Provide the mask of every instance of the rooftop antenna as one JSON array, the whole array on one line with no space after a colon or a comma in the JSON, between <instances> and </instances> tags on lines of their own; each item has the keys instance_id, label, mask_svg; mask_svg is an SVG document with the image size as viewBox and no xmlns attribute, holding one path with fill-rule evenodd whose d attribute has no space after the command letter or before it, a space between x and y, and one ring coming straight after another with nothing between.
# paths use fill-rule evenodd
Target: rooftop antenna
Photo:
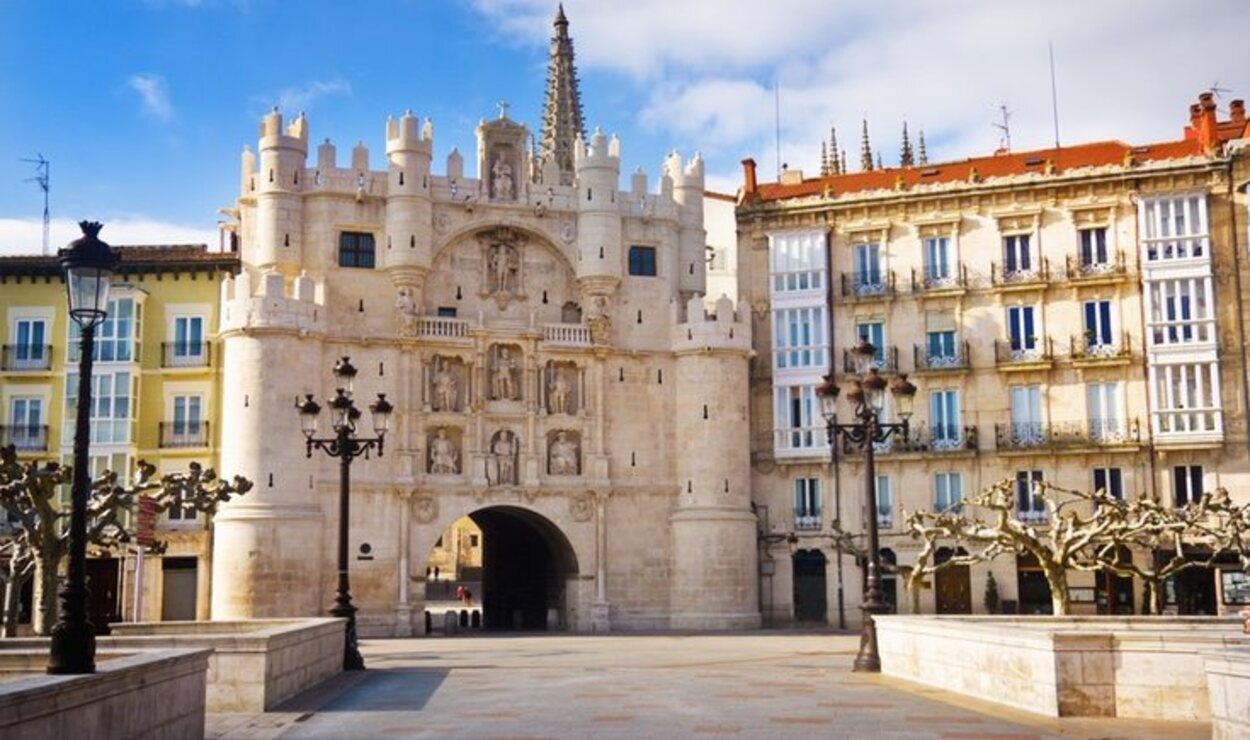
<instances>
[{"instance_id":1,"label":"rooftop antenna","mask_svg":"<svg viewBox=\"0 0 1250 740\"><path fill-rule=\"evenodd\" d=\"M43 256L49 256L50 238L50 217L49 202L50 180L50 162L39 152L35 158L24 158L19 161L35 164L36 173L35 177L25 179L24 182L35 182L42 191L44 203L43 211L42 252Z\"/></svg>"},{"instance_id":2,"label":"rooftop antenna","mask_svg":"<svg viewBox=\"0 0 1250 740\"><path fill-rule=\"evenodd\" d=\"M1059 119L1057 103L1057 89L1053 46L1053 42L1048 42L1049 50L1050 79L1051 85L1054 134L1054 142L1056 150L1061 147L1060 140Z\"/></svg>"},{"instance_id":3,"label":"rooftop antenna","mask_svg":"<svg viewBox=\"0 0 1250 740\"><path fill-rule=\"evenodd\" d=\"M1221 97L1221 93L1231 92L1230 89L1221 87L1218 80L1210 85L1209 91L1217 100Z\"/></svg>"},{"instance_id":4,"label":"rooftop antenna","mask_svg":"<svg viewBox=\"0 0 1250 740\"><path fill-rule=\"evenodd\" d=\"M1005 152L1010 152L1011 148L1009 121L1011 114L1005 103L999 105L1001 117L1001 123L997 122L990 124L1001 131L1000 145L999 149Z\"/></svg>"},{"instance_id":5,"label":"rooftop antenna","mask_svg":"<svg viewBox=\"0 0 1250 740\"><path fill-rule=\"evenodd\" d=\"M777 177L779 182L782 170L781 155L781 136L780 111L779 78L775 76L774 80L775 102L775 138L777 169Z\"/></svg>"}]
</instances>

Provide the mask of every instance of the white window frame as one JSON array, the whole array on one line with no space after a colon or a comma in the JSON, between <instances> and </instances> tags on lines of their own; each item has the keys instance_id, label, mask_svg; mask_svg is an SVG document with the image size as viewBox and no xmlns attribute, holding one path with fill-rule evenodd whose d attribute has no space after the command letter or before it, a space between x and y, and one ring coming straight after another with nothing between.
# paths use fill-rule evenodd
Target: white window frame
<instances>
[{"instance_id":1,"label":"white window frame","mask_svg":"<svg viewBox=\"0 0 1250 740\"><path fill-rule=\"evenodd\" d=\"M878 474L876 478L876 497L878 526L882 528L892 528L894 523L893 516L893 501L891 480L889 476Z\"/></svg>"},{"instance_id":2,"label":"white window frame","mask_svg":"<svg viewBox=\"0 0 1250 740\"><path fill-rule=\"evenodd\" d=\"M1092 484L1094 492L1103 487L1108 495L1119 500L1123 501L1125 492L1123 470L1119 467L1097 467L1092 470ZM1100 476L1103 480L1103 486L1098 485Z\"/></svg>"},{"instance_id":3,"label":"white window frame","mask_svg":"<svg viewBox=\"0 0 1250 740\"><path fill-rule=\"evenodd\" d=\"M1111 264L1111 255L1108 243L1109 226L1087 226L1078 229L1078 245L1079 267L1087 269ZM1101 238L1098 238L1097 234L1101 234Z\"/></svg>"},{"instance_id":4,"label":"white window frame","mask_svg":"<svg viewBox=\"0 0 1250 740\"><path fill-rule=\"evenodd\" d=\"M1087 416L1090 438L1099 441L1116 441L1124 438L1127 432L1123 411L1123 387L1121 382L1114 381L1096 381L1086 383L1086 394Z\"/></svg>"},{"instance_id":5,"label":"white window frame","mask_svg":"<svg viewBox=\"0 0 1250 740\"><path fill-rule=\"evenodd\" d=\"M1210 259L1209 224L1207 209L1207 195L1201 192L1173 194L1139 199L1139 230L1144 262L1153 263Z\"/></svg>"},{"instance_id":6,"label":"white window frame","mask_svg":"<svg viewBox=\"0 0 1250 740\"><path fill-rule=\"evenodd\" d=\"M796 477L793 481L794 502L794 520L796 529L807 530L820 529L822 525L822 496L820 479L816 477Z\"/></svg>"},{"instance_id":7,"label":"white window frame","mask_svg":"<svg viewBox=\"0 0 1250 740\"><path fill-rule=\"evenodd\" d=\"M801 368L812 368L823 369L827 367L828 331L826 309L824 305L773 309L773 367L777 370Z\"/></svg>"},{"instance_id":8,"label":"white window frame","mask_svg":"<svg viewBox=\"0 0 1250 740\"><path fill-rule=\"evenodd\" d=\"M933 481L933 498L935 512L957 512L961 507L963 499L962 490L962 473L957 471L934 472Z\"/></svg>"},{"instance_id":9,"label":"white window frame","mask_svg":"<svg viewBox=\"0 0 1250 740\"><path fill-rule=\"evenodd\" d=\"M1039 523L1047 521L1048 515L1045 504L1045 498L1037 488L1037 484L1044 483L1044 472L1039 469L1016 470L1015 479L1016 515L1019 521L1027 523Z\"/></svg>"},{"instance_id":10,"label":"white window frame","mask_svg":"<svg viewBox=\"0 0 1250 740\"><path fill-rule=\"evenodd\" d=\"M1003 249L1003 275L1024 275L1036 272L1032 252L1032 235L1028 232L1009 234L1002 237Z\"/></svg>"},{"instance_id":11,"label":"white window frame","mask_svg":"<svg viewBox=\"0 0 1250 740\"><path fill-rule=\"evenodd\" d=\"M951 247L952 237L948 235L927 236L922 240L923 252L923 266L926 283L940 283L952 279L956 261L951 254Z\"/></svg>"},{"instance_id":12,"label":"white window frame","mask_svg":"<svg viewBox=\"0 0 1250 740\"><path fill-rule=\"evenodd\" d=\"M930 423L930 444L936 450L957 449L962 443L963 430L961 420L960 394L958 388L936 388L929 391Z\"/></svg>"},{"instance_id":13,"label":"white window frame","mask_svg":"<svg viewBox=\"0 0 1250 740\"><path fill-rule=\"evenodd\" d=\"M1172 474L1173 506L1179 506L1193 502L1200 498L1205 489L1205 471L1202 465L1195 464L1173 465Z\"/></svg>"}]
</instances>

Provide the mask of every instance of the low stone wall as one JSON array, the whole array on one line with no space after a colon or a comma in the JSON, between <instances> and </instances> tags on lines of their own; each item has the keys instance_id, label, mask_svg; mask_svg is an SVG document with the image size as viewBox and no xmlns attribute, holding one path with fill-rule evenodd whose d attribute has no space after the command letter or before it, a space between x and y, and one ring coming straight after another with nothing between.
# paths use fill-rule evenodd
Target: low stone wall
<instances>
[{"instance_id":1,"label":"low stone wall","mask_svg":"<svg viewBox=\"0 0 1250 740\"><path fill-rule=\"evenodd\" d=\"M877 623L883 673L951 690L1048 716L1109 716L1158 719L1206 720L1211 716L1201 651L1250 644L1250 639L1239 634L1236 620L1206 617L989 617L884 616Z\"/></svg>"},{"instance_id":2,"label":"low stone wall","mask_svg":"<svg viewBox=\"0 0 1250 740\"><path fill-rule=\"evenodd\" d=\"M179 740L203 738L205 729L205 684L210 651L202 649L180 649L137 651L125 656L102 651L97 655L97 673L67 676L41 675L47 663L47 648L39 650L6 650L0 653L0 671L10 678L0 685L0 737L27 740L55 740L68 737L143 738ZM37 675L14 676L37 667Z\"/></svg>"},{"instance_id":3,"label":"low stone wall","mask_svg":"<svg viewBox=\"0 0 1250 740\"><path fill-rule=\"evenodd\" d=\"M208 665L207 708L211 713L254 712L268 711L283 701L329 678L342 670L345 631L344 620L331 618L248 620L208 622L119 623L111 625L112 635L97 638L98 649L117 651L142 649L207 648L212 650ZM46 639L19 639L4 642L9 647L46 648Z\"/></svg>"},{"instance_id":4,"label":"low stone wall","mask_svg":"<svg viewBox=\"0 0 1250 740\"><path fill-rule=\"evenodd\" d=\"M1213 740L1244 740L1250 737L1250 647L1208 652L1203 656L1210 700Z\"/></svg>"}]
</instances>

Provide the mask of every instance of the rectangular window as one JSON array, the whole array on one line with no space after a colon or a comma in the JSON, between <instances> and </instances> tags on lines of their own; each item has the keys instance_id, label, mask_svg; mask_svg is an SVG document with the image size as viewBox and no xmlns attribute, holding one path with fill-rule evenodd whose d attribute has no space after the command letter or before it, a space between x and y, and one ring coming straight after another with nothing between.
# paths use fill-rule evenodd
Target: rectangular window
<instances>
[{"instance_id":1,"label":"rectangular window","mask_svg":"<svg viewBox=\"0 0 1250 740\"><path fill-rule=\"evenodd\" d=\"M1201 193L1187 196L1172 196L1150 199L1142 199L1139 203L1139 216L1144 236L1141 240L1145 249L1147 261L1202 258L1208 256L1208 240L1206 198Z\"/></svg>"},{"instance_id":2,"label":"rectangular window","mask_svg":"<svg viewBox=\"0 0 1250 740\"><path fill-rule=\"evenodd\" d=\"M46 442L44 431L44 410L42 398L32 397L13 397L10 401L9 417L7 434L0 444L13 444L17 450L45 450Z\"/></svg>"},{"instance_id":3,"label":"rectangular window","mask_svg":"<svg viewBox=\"0 0 1250 740\"><path fill-rule=\"evenodd\" d=\"M457 315L457 311L456 307L443 307L441 306L437 308L437 316L444 318L455 318Z\"/></svg>"},{"instance_id":4,"label":"rectangular window","mask_svg":"<svg viewBox=\"0 0 1250 740\"><path fill-rule=\"evenodd\" d=\"M926 342L929 359L950 359L956 357L955 340L955 333L952 329L944 331L931 331L927 333Z\"/></svg>"},{"instance_id":5,"label":"rectangular window","mask_svg":"<svg viewBox=\"0 0 1250 740\"><path fill-rule=\"evenodd\" d=\"M827 451L823 430L824 425L818 414L819 405L814 392L814 384L801 386L779 386L775 387L776 450L780 452L814 450Z\"/></svg>"},{"instance_id":6,"label":"rectangular window","mask_svg":"<svg viewBox=\"0 0 1250 740\"><path fill-rule=\"evenodd\" d=\"M856 335L858 339L867 341L875 348L875 361L879 368L883 365L885 356L884 322L878 320L858 322L856 328Z\"/></svg>"},{"instance_id":7,"label":"rectangular window","mask_svg":"<svg viewBox=\"0 0 1250 740\"><path fill-rule=\"evenodd\" d=\"M934 448L949 448L959 443L961 436L961 425L959 415L959 402L957 389L930 390L930 410L931 440Z\"/></svg>"},{"instance_id":8,"label":"rectangular window","mask_svg":"<svg viewBox=\"0 0 1250 740\"><path fill-rule=\"evenodd\" d=\"M1203 469L1201 465L1180 465L1173 468L1174 501L1176 506L1180 507L1196 501L1201 497L1203 490Z\"/></svg>"},{"instance_id":9,"label":"rectangular window","mask_svg":"<svg viewBox=\"0 0 1250 740\"><path fill-rule=\"evenodd\" d=\"M198 395L179 395L173 397L173 431L176 436L199 435L201 420L202 397Z\"/></svg>"},{"instance_id":10,"label":"rectangular window","mask_svg":"<svg viewBox=\"0 0 1250 740\"><path fill-rule=\"evenodd\" d=\"M373 234L358 232L341 232L339 242L339 267L371 269L375 267L375 243Z\"/></svg>"},{"instance_id":11,"label":"rectangular window","mask_svg":"<svg viewBox=\"0 0 1250 740\"><path fill-rule=\"evenodd\" d=\"M1004 258L1004 274L1008 275L1032 271L1030 244L1030 235L1026 234L1007 236L1003 238Z\"/></svg>"},{"instance_id":12,"label":"rectangular window","mask_svg":"<svg viewBox=\"0 0 1250 740\"><path fill-rule=\"evenodd\" d=\"M166 512L167 519L171 522L193 522L197 520L198 516L198 512L193 506L184 506L177 504L172 504Z\"/></svg>"},{"instance_id":13,"label":"rectangular window","mask_svg":"<svg viewBox=\"0 0 1250 740\"><path fill-rule=\"evenodd\" d=\"M1037 329L1034 306L1012 306L1007 308L1007 318L1010 347L1013 352L1027 352L1037 348Z\"/></svg>"},{"instance_id":14,"label":"rectangular window","mask_svg":"<svg viewBox=\"0 0 1250 740\"><path fill-rule=\"evenodd\" d=\"M130 372L94 373L91 380L92 396L90 407L90 440L96 444L124 444L130 442L130 427L133 409L132 399L131 376ZM76 408L78 377L76 373L69 373L66 380L66 411L67 423L62 427L67 435L72 435L74 427L73 421Z\"/></svg>"},{"instance_id":15,"label":"rectangular window","mask_svg":"<svg viewBox=\"0 0 1250 740\"><path fill-rule=\"evenodd\" d=\"M657 276L656 251L655 247L639 246L631 246L628 255L628 263L629 274L635 276Z\"/></svg>"},{"instance_id":16,"label":"rectangular window","mask_svg":"<svg viewBox=\"0 0 1250 740\"><path fill-rule=\"evenodd\" d=\"M1119 500L1124 500L1123 478L1121 468L1094 468L1093 473L1093 486L1095 491L1102 490L1112 497Z\"/></svg>"},{"instance_id":17,"label":"rectangular window","mask_svg":"<svg viewBox=\"0 0 1250 740\"><path fill-rule=\"evenodd\" d=\"M826 241L824 232L812 230L770 235L770 273L772 293L815 291L824 292L826 264L825 245Z\"/></svg>"},{"instance_id":18,"label":"rectangular window","mask_svg":"<svg viewBox=\"0 0 1250 740\"><path fill-rule=\"evenodd\" d=\"M1040 385L1025 385L1023 386L1012 386L1009 390L1012 442L1017 445L1039 445L1044 439L1042 419Z\"/></svg>"},{"instance_id":19,"label":"rectangular window","mask_svg":"<svg viewBox=\"0 0 1250 740\"><path fill-rule=\"evenodd\" d=\"M884 528L891 528L893 524L893 503L890 477L885 475L877 475L876 480L876 498L878 526Z\"/></svg>"},{"instance_id":20,"label":"rectangular window","mask_svg":"<svg viewBox=\"0 0 1250 740\"><path fill-rule=\"evenodd\" d=\"M12 358L8 369L20 370L25 369L35 369L47 367L47 353L51 350L48 346L46 322L42 319L16 319L14 327L14 343Z\"/></svg>"},{"instance_id":21,"label":"rectangular window","mask_svg":"<svg viewBox=\"0 0 1250 740\"><path fill-rule=\"evenodd\" d=\"M854 272L854 282L857 287L864 287L881 286L882 280L880 245L876 243L860 243L853 246Z\"/></svg>"},{"instance_id":22,"label":"rectangular window","mask_svg":"<svg viewBox=\"0 0 1250 740\"><path fill-rule=\"evenodd\" d=\"M825 325L825 308L821 306L804 308L773 309L774 367L778 369L815 367L826 368L827 331Z\"/></svg>"},{"instance_id":23,"label":"rectangular window","mask_svg":"<svg viewBox=\"0 0 1250 740\"><path fill-rule=\"evenodd\" d=\"M1095 382L1087 383L1087 416L1091 440L1114 441L1123 438L1124 431L1120 416L1120 387L1118 382Z\"/></svg>"},{"instance_id":24,"label":"rectangular window","mask_svg":"<svg viewBox=\"0 0 1250 740\"><path fill-rule=\"evenodd\" d=\"M120 298L109 300L107 315L96 329L93 357L96 362L131 362L138 359L142 312L141 307L133 298ZM69 321L69 343L67 355L69 362L76 363L81 342L81 330L76 321Z\"/></svg>"},{"instance_id":25,"label":"rectangular window","mask_svg":"<svg viewBox=\"0 0 1250 740\"><path fill-rule=\"evenodd\" d=\"M1084 314L1084 335L1086 347L1098 347L1109 346L1115 344L1111 316L1111 300L1096 300L1094 301L1087 301L1083 304Z\"/></svg>"},{"instance_id":26,"label":"rectangular window","mask_svg":"<svg viewBox=\"0 0 1250 740\"><path fill-rule=\"evenodd\" d=\"M808 477L794 479L794 512L796 529L819 529L821 525L821 499L819 479Z\"/></svg>"},{"instance_id":27,"label":"rectangular window","mask_svg":"<svg viewBox=\"0 0 1250 740\"><path fill-rule=\"evenodd\" d=\"M204 320L202 316L179 316L174 318L174 341L173 354L174 358L188 360L201 358L204 352L204 345L203 330Z\"/></svg>"},{"instance_id":28,"label":"rectangular window","mask_svg":"<svg viewBox=\"0 0 1250 740\"><path fill-rule=\"evenodd\" d=\"M1093 267L1108 264L1107 241L1107 227L1098 227L1078 230L1080 245L1080 263L1082 267Z\"/></svg>"},{"instance_id":29,"label":"rectangular window","mask_svg":"<svg viewBox=\"0 0 1250 740\"><path fill-rule=\"evenodd\" d=\"M954 471L934 474L934 509L938 512L957 512L962 503L962 474Z\"/></svg>"},{"instance_id":30,"label":"rectangular window","mask_svg":"<svg viewBox=\"0 0 1250 740\"><path fill-rule=\"evenodd\" d=\"M1035 469L1016 471L1016 483L1017 515L1022 522L1041 522L1047 520L1047 513L1040 487L1043 481L1043 471Z\"/></svg>"},{"instance_id":31,"label":"rectangular window","mask_svg":"<svg viewBox=\"0 0 1250 740\"><path fill-rule=\"evenodd\" d=\"M1162 280L1152 280L1148 285L1150 338L1154 344L1170 344L1194 342L1209 342L1215 340L1213 306L1209 298L1212 288L1210 275L1202 277Z\"/></svg>"},{"instance_id":32,"label":"rectangular window","mask_svg":"<svg viewBox=\"0 0 1250 740\"><path fill-rule=\"evenodd\" d=\"M1156 432L1171 433L1220 431L1220 411L1218 362L1205 363L1180 363L1158 364L1150 367L1150 373L1154 381Z\"/></svg>"},{"instance_id":33,"label":"rectangular window","mask_svg":"<svg viewBox=\"0 0 1250 740\"><path fill-rule=\"evenodd\" d=\"M950 241L949 237L931 237L924 239L924 267L926 281L931 282L948 280L951 276L951 268Z\"/></svg>"}]
</instances>

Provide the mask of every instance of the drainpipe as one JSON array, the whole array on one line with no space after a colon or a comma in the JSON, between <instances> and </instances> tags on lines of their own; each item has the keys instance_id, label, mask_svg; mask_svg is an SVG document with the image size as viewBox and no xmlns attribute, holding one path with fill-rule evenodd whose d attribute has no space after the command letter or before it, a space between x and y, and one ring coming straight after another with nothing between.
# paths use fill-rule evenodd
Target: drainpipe
<instances>
[{"instance_id":1,"label":"drainpipe","mask_svg":"<svg viewBox=\"0 0 1250 740\"><path fill-rule=\"evenodd\" d=\"M1142 340L1142 358L1141 362L1146 388L1146 445L1149 474L1149 497L1159 503L1157 459L1153 434L1153 416L1154 410L1151 400L1152 389L1149 368L1149 351L1150 343L1146 304L1148 297L1145 281L1145 264L1141 257L1139 199L1136 192L1130 192L1130 201L1133 206L1133 242L1139 271L1138 286L1140 295L1139 306L1140 325L1143 329Z\"/></svg>"},{"instance_id":2,"label":"drainpipe","mask_svg":"<svg viewBox=\"0 0 1250 740\"><path fill-rule=\"evenodd\" d=\"M1237 209L1235 201L1237 190L1233 181L1233 158L1230 154L1226 165L1228 184L1229 232L1232 245L1234 274L1236 282L1233 290L1237 307L1236 317L1239 355L1241 363L1240 375L1242 387L1243 411L1243 419L1250 420L1250 375L1245 366L1247 355L1244 313L1243 309L1244 301L1241 288L1241 278L1240 251L1237 241ZM1248 224L1248 245L1250 245L1250 224ZM1218 305L1212 296L1211 307ZM1250 448L1250 436L1246 442Z\"/></svg>"},{"instance_id":3,"label":"drainpipe","mask_svg":"<svg viewBox=\"0 0 1250 740\"><path fill-rule=\"evenodd\" d=\"M830 228L825 234L826 260L827 270L826 301L828 312L829 338L829 373L832 378L835 370L834 346L834 308L832 232ZM846 630L846 620L844 596L844 578L843 555L840 543L836 552L837 591L836 595L838 618L838 626L840 630ZM840 475L840 468L837 463L837 446L834 442L831 446L832 451L830 464L834 491L835 522L841 527L842 516Z\"/></svg>"}]
</instances>

